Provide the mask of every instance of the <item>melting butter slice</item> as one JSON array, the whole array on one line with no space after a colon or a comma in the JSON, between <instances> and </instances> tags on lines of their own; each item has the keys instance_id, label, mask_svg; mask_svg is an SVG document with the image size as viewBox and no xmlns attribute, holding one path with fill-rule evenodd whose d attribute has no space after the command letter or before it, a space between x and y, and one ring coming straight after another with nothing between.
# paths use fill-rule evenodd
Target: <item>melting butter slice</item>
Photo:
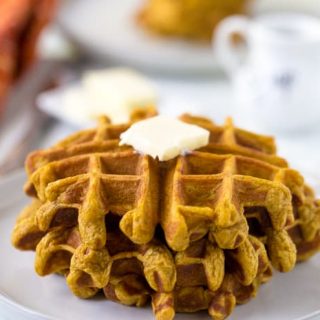
<instances>
[{"instance_id":1,"label":"melting butter slice","mask_svg":"<svg viewBox=\"0 0 320 320\"><path fill-rule=\"evenodd\" d=\"M207 145L209 141L209 131L195 125L187 124L181 121L165 116L160 115L146 120L140 121L134 124L126 131L121 134L120 139L120 145L131 145L136 150L144 154L147 154L154 158L158 157L159 161L166 161L172 159L185 152L191 151Z\"/></svg>"}]
</instances>

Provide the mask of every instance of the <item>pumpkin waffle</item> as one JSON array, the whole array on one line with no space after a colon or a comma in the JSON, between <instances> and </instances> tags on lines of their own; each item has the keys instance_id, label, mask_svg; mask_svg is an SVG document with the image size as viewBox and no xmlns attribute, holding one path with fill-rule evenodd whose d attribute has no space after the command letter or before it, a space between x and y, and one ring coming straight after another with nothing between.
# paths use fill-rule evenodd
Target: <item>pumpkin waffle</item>
<instances>
[{"instance_id":1,"label":"pumpkin waffle","mask_svg":"<svg viewBox=\"0 0 320 320\"><path fill-rule=\"evenodd\" d=\"M229 119L224 126L218 126L207 119L183 115L182 120L202 127L210 131L210 141L207 146L164 162L136 152L130 146L119 146L119 136L132 124L112 125L107 118L102 118L97 129L81 131L65 139L49 149L36 151L27 157L26 168L28 179L24 190L35 199L18 218L11 240L18 249L36 250L35 269L40 276L56 273L65 275L68 286L74 294L82 298L90 298L102 290L108 299L128 305L142 306L151 300L156 318L160 320L171 320L176 312L193 312L207 309L213 319L223 319L230 314L236 304L244 303L256 294L259 286L272 277L272 267L284 272L290 271L298 261L305 260L320 250L320 204L299 173L289 167L285 160L277 156L274 139L236 128ZM154 115L154 108L137 112L131 122Z\"/></svg>"},{"instance_id":2,"label":"pumpkin waffle","mask_svg":"<svg viewBox=\"0 0 320 320\"><path fill-rule=\"evenodd\" d=\"M274 242L269 235L271 231L270 228L271 223L267 212L260 208L252 208L246 211L245 215L249 225L249 232L259 238L266 245L269 256L275 267L283 272L284 264L294 260L294 253L296 250L297 256L297 261L303 261L308 259L320 250L320 218L319 201L315 199L314 193L311 188L305 185L304 187L305 199L303 203L296 198L293 199L294 223L286 225L285 230L278 234L274 234ZM272 253L273 247L276 247L276 252ZM274 243L278 240L279 244ZM288 235L292 240L288 239ZM294 249L292 244L294 244Z\"/></svg>"},{"instance_id":3,"label":"pumpkin waffle","mask_svg":"<svg viewBox=\"0 0 320 320\"><path fill-rule=\"evenodd\" d=\"M119 134L127 129L129 125L111 126L105 118L97 131L89 130L75 135L65 140L52 149L31 154L27 161L27 171L30 176L30 182L26 187L27 193L37 196L44 204L38 211L36 218L40 229L45 231L63 215L68 214L75 225L79 220L79 228L82 235L82 240L92 248L100 248L104 246L106 241L106 231L104 225L104 219L106 214L111 211L123 216L120 226L128 237L138 243L148 243L152 238L157 221L157 173L155 161L149 157L137 154L129 147L119 147L118 142ZM149 215L153 212L153 217Z\"/></svg>"},{"instance_id":4,"label":"pumpkin waffle","mask_svg":"<svg viewBox=\"0 0 320 320\"><path fill-rule=\"evenodd\" d=\"M44 203L38 211L36 217L39 229L45 231L63 215L68 215L75 225L79 220L79 228L84 243L93 248L99 248L105 245L107 234L104 224L104 217L110 211L122 216L120 225L122 231L135 243L144 244L152 239L156 225L161 222L169 245L173 250L181 251L187 248L191 241L198 240L209 232L221 248L230 249L237 247L245 239L248 229L243 214L244 207L261 206L268 210L275 230L282 230L287 222L292 220L291 193L299 198L303 198L303 180L297 172L284 166L285 162L274 155L275 149L273 140L267 137L251 134L239 129L234 128L230 120L226 127L220 128L203 119L185 116L183 120L211 128L210 142L207 148L162 164L148 157L136 153L129 146L119 146L119 136L129 125L112 125L105 120L101 122L97 130L82 131L64 140L52 148L42 151L37 151L28 157L26 166L29 179L26 188L27 193L37 197ZM263 156L273 162L280 162L283 166L276 166L262 160ZM220 146L227 154L212 154ZM163 192L164 197L159 197L159 192Z\"/></svg>"},{"instance_id":5,"label":"pumpkin waffle","mask_svg":"<svg viewBox=\"0 0 320 320\"><path fill-rule=\"evenodd\" d=\"M168 169L165 177L164 184L166 189L161 222L166 235L166 239L170 247L178 252L188 247L190 240L197 240L209 232L222 248L229 249L236 248L247 236L247 227L243 213L245 208L256 207L262 207L267 210L274 230L281 231L286 224L294 220L291 203L293 194L299 199L303 199L303 178L296 171L286 168L280 168L258 160L246 157L231 155L217 155L196 151L188 155L178 158Z\"/></svg>"},{"instance_id":6,"label":"pumpkin waffle","mask_svg":"<svg viewBox=\"0 0 320 320\"><path fill-rule=\"evenodd\" d=\"M288 165L286 160L276 155L276 145L273 137L257 134L235 127L235 126L231 118L227 118L223 126L219 126L207 118L195 116L188 114L183 114L179 119L187 123L197 125L209 131L210 133L210 139L208 145L200 149L200 151L216 154L229 154L240 155L261 160L280 167L287 167Z\"/></svg>"},{"instance_id":7,"label":"pumpkin waffle","mask_svg":"<svg viewBox=\"0 0 320 320\"><path fill-rule=\"evenodd\" d=\"M313 190L309 186L305 186L305 196L306 200L303 204L295 203L294 206L295 221L293 225L288 227L288 232L295 244L297 248L297 255L298 261L304 261L308 259L320 250L320 204L319 200L316 200Z\"/></svg>"},{"instance_id":8,"label":"pumpkin waffle","mask_svg":"<svg viewBox=\"0 0 320 320\"><path fill-rule=\"evenodd\" d=\"M97 250L90 249L82 243L78 227L54 227L41 238L36 247L35 268L38 274L42 276L54 273L66 274L67 283L74 294L82 298L92 297L102 289L108 299L128 305L142 306L151 300L157 319L172 319L176 312L192 312L207 309L212 317L223 319L232 311L236 303L244 303L256 295L259 285L265 282L270 278L272 273L269 261L264 246L257 238L251 236L235 250L223 250L206 239L202 239L195 242L185 251L175 253L168 249L161 233L150 243L146 245L138 245L129 240L119 229L120 217L111 214L106 220L107 227L110 231L105 247ZM19 241L14 241L15 245L25 248L26 237L22 237ZM20 221L28 219L23 212ZM15 231L16 239L23 234ZM17 224L17 228L21 228L21 224ZM192 304L186 303L193 300Z\"/></svg>"},{"instance_id":9,"label":"pumpkin waffle","mask_svg":"<svg viewBox=\"0 0 320 320\"><path fill-rule=\"evenodd\" d=\"M167 36L171 36L182 37L190 39L204 40L209 41L211 38L214 30L220 21L230 15L237 14L245 14L248 10L247 6L249 1L245 0L227 0L223 1L215 0L147 0L139 14L138 21L148 30L155 33Z\"/></svg>"},{"instance_id":10,"label":"pumpkin waffle","mask_svg":"<svg viewBox=\"0 0 320 320\"><path fill-rule=\"evenodd\" d=\"M37 223L35 217L37 210L41 207L42 203L38 200L33 200L29 205L24 208L18 217L15 224L12 234L12 244L21 250L35 250L37 245L41 239L45 234L45 233L38 228Z\"/></svg>"},{"instance_id":11,"label":"pumpkin waffle","mask_svg":"<svg viewBox=\"0 0 320 320\"><path fill-rule=\"evenodd\" d=\"M201 310L208 310L210 315L215 319L223 319L231 313L236 304L244 303L256 295L259 285L269 279L271 275L270 265L263 245L251 236L247 246L252 246L252 259L247 260L247 255L240 250L233 250L226 252L214 246L208 241L203 239L194 243L186 251L175 254L174 265L176 272L176 280L173 291L159 286L156 291L151 290L140 272L127 274L128 266L124 269L126 273L120 272L115 275L111 272L110 281L103 291L108 299L125 304L140 306L141 302L145 303L149 294L152 299L152 304L156 319L173 319L175 312L195 312ZM242 265L244 272L236 273L232 266L238 263ZM253 263L254 267L250 268L247 263ZM132 292L134 292L135 301L132 301ZM160 283L166 283L160 276ZM245 286L244 281L249 281ZM246 260L245 264L242 258Z\"/></svg>"}]
</instances>

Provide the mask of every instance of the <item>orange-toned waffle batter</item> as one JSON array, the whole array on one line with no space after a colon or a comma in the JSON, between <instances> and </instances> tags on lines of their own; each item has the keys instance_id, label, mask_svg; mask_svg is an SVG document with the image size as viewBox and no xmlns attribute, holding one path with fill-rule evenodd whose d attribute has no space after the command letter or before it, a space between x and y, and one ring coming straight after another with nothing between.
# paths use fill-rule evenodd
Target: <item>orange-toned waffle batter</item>
<instances>
[{"instance_id":1,"label":"orange-toned waffle batter","mask_svg":"<svg viewBox=\"0 0 320 320\"><path fill-rule=\"evenodd\" d=\"M306 260L320 250L320 217L319 202L298 172L290 168L285 160L277 156L274 139L236 128L230 119L221 127L207 119L185 115L181 119L209 130L210 140L207 146L164 162L138 153L129 146L119 146L119 137L133 122L155 115L153 108L133 115L131 124L113 125L104 117L97 128L78 132L46 150L38 150L29 155L26 164L28 179L25 187L26 193L34 198L18 219L12 235L12 242L19 250L36 250L35 269L42 276L54 273L64 273L69 289L80 298L90 298L102 290L107 299L128 305L142 306L151 301L156 320L172 320L176 312L195 312L206 308L213 319L225 319L237 304L245 303L257 294L259 286L272 278L272 267L282 272L290 272L298 261Z\"/></svg>"},{"instance_id":2,"label":"orange-toned waffle batter","mask_svg":"<svg viewBox=\"0 0 320 320\"><path fill-rule=\"evenodd\" d=\"M144 6L140 12L138 18L139 22L149 31L167 36L173 36L207 41L211 39L214 30L219 22L228 16L236 14L245 14L249 12L249 3L252 1L244 0L157 0L146 0Z\"/></svg>"}]
</instances>

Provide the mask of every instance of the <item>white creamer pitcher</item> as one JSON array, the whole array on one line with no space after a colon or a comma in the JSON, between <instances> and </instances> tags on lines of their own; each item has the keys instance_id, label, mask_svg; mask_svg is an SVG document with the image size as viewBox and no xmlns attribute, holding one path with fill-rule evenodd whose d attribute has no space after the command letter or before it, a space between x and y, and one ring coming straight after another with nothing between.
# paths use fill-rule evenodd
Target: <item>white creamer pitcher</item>
<instances>
[{"instance_id":1,"label":"white creamer pitcher","mask_svg":"<svg viewBox=\"0 0 320 320\"><path fill-rule=\"evenodd\" d=\"M214 43L214 50L221 64L230 76L234 87L238 115L250 120L263 130L267 129L273 132L307 129L320 124L320 20L307 15L288 13L265 15L252 19L242 16L235 16L225 19L218 28ZM245 42L245 46L235 45L231 38L235 34L240 34Z\"/></svg>"}]
</instances>

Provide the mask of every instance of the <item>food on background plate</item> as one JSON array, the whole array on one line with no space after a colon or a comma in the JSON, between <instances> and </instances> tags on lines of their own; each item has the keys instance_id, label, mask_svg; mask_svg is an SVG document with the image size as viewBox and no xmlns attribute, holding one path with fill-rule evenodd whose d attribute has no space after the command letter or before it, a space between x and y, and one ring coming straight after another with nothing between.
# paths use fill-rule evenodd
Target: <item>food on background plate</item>
<instances>
[{"instance_id":1,"label":"food on background plate","mask_svg":"<svg viewBox=\"0 0 320 320\"><path fill-rule=\"evenodd\" d=\"M70 290L80 298L90 298L102 290L107 299L127 305L142 306L151 301L156 320L172 320L176 312L194 312L206 309L213 319L225 319L237 304L245 303L257 294L260 285L272 279L272 267L282 272L290 272L299 260L305 260L320 250L320 214L319 203L298 172L290 168L285 160L277 155L274 140L270 137L259 135L236 128L230 119L221 127L207 119L183 114L179 119L184 123L197 126L209 132L209 142L198 149L194 143L196 136L187 135L183 149L189 147L176 157L173 153L168 161L162 161L149 155L151 149L145 148L143 154L126 144L120 145L120 139L134 126L143 125L150 114L141 113L129 123L114 125L106 118L101 118L98 128L77 132L49 149L35 151L28 156L26 163L28 179L24 191L34 199L19 217L12 235L13 245L21 250L36 250L35 271L42 276L54 273L64 274ZM163 124L153 123L152 130L166 130ZM144 139L148 140L148 134L144 132ZM160 146L162 136L157 135Z\"/></svg>"},{"instance_id":2,"label":"food on background plate","mask_svg":"<svg viewBox=\"0 0 320 320\"><path fill-rule=\"evenodd\" d=\"M54 14L56 5L56 0L1 0L0 5L0 15L1 19L0 24L0 115L5 103L6 96L13 85L35 61L37 54L37 40L42 30L52 18Z\"/></svg>"},{"instance_id":3,"label":"food on background plate","mask_svg":"<svg viewBox=\"0 0 320 320\"><path fill-rule=\"evenodd\" d=\"M96 70L86 71L82 77L80 85L71 86L65 90L63 98L63 106L64 112L67 117L79 119L79 122L86 123L90 120L95 120L101 114L106 114L114 124L129 122L131 113L138 109L147 109L157 104L157 97L156 90L151 82L141 74L129 68L109 68L102 70Z\"/></svg>"},{"instance_id":4,"label":"food on background plate","mask_svg":"<svg viewBox=\"0 0 320 320\"><path fill-rule=\"evenodd\" d=\"M250 0L166 0L145 0L144 6L139 13L138 18L139 23L149 31L167 36L173 36L199 40L209 41L212 37L214 30L220 21L228 16L238 14L247 14L249 11Z\"/></svg>"}]
</instances>

